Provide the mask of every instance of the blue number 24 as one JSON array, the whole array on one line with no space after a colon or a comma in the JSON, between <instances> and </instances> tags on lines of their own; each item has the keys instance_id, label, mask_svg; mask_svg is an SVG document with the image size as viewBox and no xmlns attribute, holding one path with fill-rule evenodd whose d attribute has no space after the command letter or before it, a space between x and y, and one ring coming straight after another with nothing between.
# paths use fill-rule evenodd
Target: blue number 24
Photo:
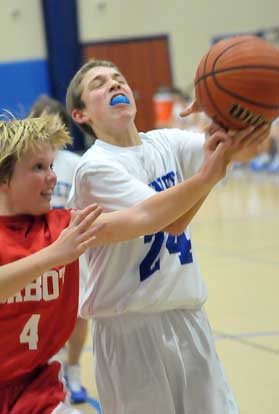
<instances>
[{"instance_id":1,"label":"blue number 24","mask_svg":"<svg viewBox=\"0 0 279 414\"><path fill-rule=\"evenodd\" d=\"M139 268L140 274L140 280L143 281L149 277L154 273L160 269L160 259L159 257L160 251L164 242L165 235L163 232L159 232L151 235L146 235L144 238L144 243L152 243L150 249L141 263ZM184 232L182 234L176 237L169 234L166 241L166 247L170 255L171 254L177 254L181 265L187 264L193 262L193 259L191 251L191 240L188 240Z\"/></svg>"}]
</instances>

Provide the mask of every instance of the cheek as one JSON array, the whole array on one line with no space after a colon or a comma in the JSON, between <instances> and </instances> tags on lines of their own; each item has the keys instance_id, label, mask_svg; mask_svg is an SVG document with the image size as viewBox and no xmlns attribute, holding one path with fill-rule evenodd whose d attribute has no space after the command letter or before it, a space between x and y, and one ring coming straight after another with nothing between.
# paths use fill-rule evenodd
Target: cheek
<instances>
[{"instance_id":1,"label":"cheek","mask_svg":"<svg viewBox=\"0 0 279 414\"><path fill-rule=\"evenodd\" d=\"M137 109L136 107L136 103L134 95L132 92L132 90L129 96L130 101L130 105L134 113L136 113Z\"/></svg>"},{"instance_id":2,"label":"cheek","mask_svg":"<svg viewBox=\"0 0 279 414\"><path fill-rule=\"evenodd\" d=\"M133 89L130 89L126 90L126 91L129 97L131 103L135 105L135 96L132 90Z\"/></svg>"},{"instance_id":3,"label":"cheek","mask_svg":"<svg viewBox=\"0 0 279 414\"><path fill-rule=\"evenodd\" d=\"M11 187L11 193L14 200L19 203L27 203L31 201L29 200L35 199L44 187L44 178L40 174L36 175L32 174L27 174L21 171L17 171L15 176L13 177L13 181Z\"/></svg>"},{"instance_id":4,"label":"cheek","mask_svg":"<svg viewBox=\"0 0 279 414\"><path fill-rule=\"evenodd\" d=\"M87 111L90 113L90 117L93 122L98 119L103 118L106 112L107 108L107 105L104 94L100 92L93 92L95 93L88 97L87 102L85 102Z\"/></svg>"},{"instance_id":5,"label":"cheek","mask_svg":"<svg viewBox=\"0 0 279 414\"><path fill-rule=\"evenodd\" d=\"M100 119L101 121L105 120L108 109L104 102L100 100L101 101L95 101L94 104L92 111L92 118L93 122L96 121L98 122Z\"/></svg>"},{"instance_id":6,"label":"cheek","mask_svg":"<svg viewBox=\"0 0 279 414\"><path fill-rule=\"evenodd\" d=\"M33 193L35 195L41 192L45 185L45 178L42 176L39 175L35 178L30 179L30 182L27 182L26 185L27 188L29 193Z\"/></svg>"}]
</instances>

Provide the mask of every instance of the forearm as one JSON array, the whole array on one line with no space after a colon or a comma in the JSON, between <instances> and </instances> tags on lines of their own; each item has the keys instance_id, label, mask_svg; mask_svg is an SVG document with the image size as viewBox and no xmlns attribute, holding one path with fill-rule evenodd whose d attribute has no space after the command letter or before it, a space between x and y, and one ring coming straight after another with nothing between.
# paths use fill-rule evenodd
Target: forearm
<instances>
[{"instance_id":1,"label":"forearm","mask_svg":"<svg viewBox=\"0 0 279 414\"><path fill-rule=\"evenodd\" d=\"M127 240L138 237L142 235L155 233L165 228L189 211L202 199L208 194L213 185L200 172L190 179L183 182L162 192L158 193L133 207L120 211L101 215L97 221L105 224L104 228L98 232L95 245L113 243ZM189 215L187 220L193 216L199 207L197 205L194 210Z\"/></svg>"},{"instance_id":2,"label":"forearm","mask_svg":"<svg viewBox=\"0 0 279 414\"><path fill-rule=\"evenodd\" d=\"M162 230L176 236L181 234L189 224L192 220L203 204L206 199L208 194L205 196L201 198L188 212L183 215L173 223L168 226Z\"/></svg>"},{"instance_id":3,"label":"forearm","mask_svg":"<svg viewBox=\"0 0 279 414\"><path fill-rule=\"evenodd\" d=\"M48 247L44 249L31 255L0 267L0 300L4 300L16 294L29 283L34 280L44 272L55 266L55 264L52 253L51 249L52 248Z\"/></svg>"}]
</instances>

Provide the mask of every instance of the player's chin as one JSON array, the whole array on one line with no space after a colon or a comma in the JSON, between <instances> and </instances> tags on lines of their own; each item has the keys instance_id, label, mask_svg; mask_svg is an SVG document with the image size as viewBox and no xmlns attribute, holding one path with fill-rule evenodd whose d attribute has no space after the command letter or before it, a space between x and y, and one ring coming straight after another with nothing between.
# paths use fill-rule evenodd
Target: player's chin
<instances>
[{"instance_id":1,"label":"player's chin","mask_svg":"<svg viewBox=\"0 0 279 414\"><path fill-rule=\"evenodd\" d=\"M51 208L50 201L46 201L42 203L41 204L36 206L36 208L34 208L31 214L35 216L43 215L48 213Z\"/></svg>"}]
</instances>

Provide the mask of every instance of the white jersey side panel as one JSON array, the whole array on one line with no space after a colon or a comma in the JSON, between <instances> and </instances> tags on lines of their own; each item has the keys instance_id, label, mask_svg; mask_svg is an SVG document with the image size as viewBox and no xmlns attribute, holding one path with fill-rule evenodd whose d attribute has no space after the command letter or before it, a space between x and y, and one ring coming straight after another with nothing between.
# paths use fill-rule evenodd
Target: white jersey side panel
<instances>
[{"instance_id":1,"label":"white jersey side panel","mask_svg":"<svg viewBox=\"0 0 279 414\"><path fill-rule=\"evenodd\" d=\"M81 311L84 317L103 317L130 312L155 312L178 308L197 309L206 301L207 293L192 247L189 227L183 234L177 237L161 232L124 242L94 248L86 253L90 266L90 273L86 292ZM174 129L153 131L146 134L141 134L142 145L124 148L111 145L98 140L84 155L76 173L74 184L70 197L70 205L79 208L96 201L107 211L113 211L132 206L153 195L155 191L162 191L191 176L198 170L202 162L204 136Z\"/></svg>"},{"instance_id":2,"label":"white jersey side panel","mask_svg":"<svg viewBox=\"0 0 279 414\"><path fill-rule=\"evenodd\" d=\"M56 155L54 161L53 165L53 169L57 177L57 182L52 196L51 203L52 208L63 208L67 206L68 199L69 195L71 189L75 171L76 168L81 159L79 155L67 150L59 150ZM87 264L85 259L82 255L79 260L80 284L79 288L80 292L79 297L80 304L83 297L84 297L86 281L87 281L88 271Z\"/></svg>"},{"instance_id":3,"label":"white jersey side panel","mask_svg":"<svg viewBox=\"0 0 279 414\"><path fill-rule=\"evenodd\" d=\"M56 155L54 160L53 167L54 171L57 176L57 181L52 197L51 203L52 207L57 208L62 208L66 206L68 199L73 180L75 170L81 158L80 156L70 151L66 150L59 150Z\"/></svg>"}]
</instances>

